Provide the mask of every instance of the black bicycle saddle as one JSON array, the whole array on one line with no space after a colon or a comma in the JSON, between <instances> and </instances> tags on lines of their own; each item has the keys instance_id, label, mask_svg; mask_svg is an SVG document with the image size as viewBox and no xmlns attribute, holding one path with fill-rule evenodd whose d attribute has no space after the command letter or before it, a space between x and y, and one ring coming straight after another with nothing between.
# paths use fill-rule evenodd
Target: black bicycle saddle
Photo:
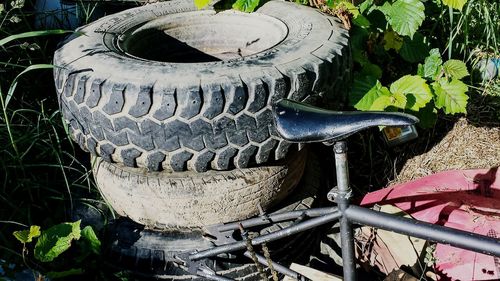
<instances>
[{"instance_id":1,"label":"black bicycle saddle","mask_svg":"<svg viewBox=\"0 0 500 281\"><path fill-rule=\"evenodd\" d=\"M355 133L367 128L377 126L408 126L419 122L418 118L408 114L393 112L355 112L333 111L323 109L306 104L286 99L284 99L275 104L274 109L274 114L277 131L284 139L293 142L334 142L345 138Z\"/></svg>"}]
</instances>

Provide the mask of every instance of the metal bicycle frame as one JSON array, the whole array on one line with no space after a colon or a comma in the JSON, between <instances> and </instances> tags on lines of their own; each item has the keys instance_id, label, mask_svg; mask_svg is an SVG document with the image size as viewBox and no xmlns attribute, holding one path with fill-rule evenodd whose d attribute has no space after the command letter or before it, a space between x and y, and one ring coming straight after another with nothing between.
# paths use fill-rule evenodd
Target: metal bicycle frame
<instances>
[{"instance_id":1,"label":"metal bicycle frame","mask_svg":"<svg viewBox=\"0 0 500 281\"><path fill-rule=\"evenodd\" d=\"M341 247L343 263L343 277L345 281L356 281L356 272L352 224L371 226L448 245L489 255L500 257L500 240L490 237L407 218L388 214L349 204L352 191L349 185L349 180L347 160L347 148L345 140L334 143L335 161L335 167L337 179L337 186L328 193L328 200L337 202L337 207L321 208L267 215L234 223L218 226L217 231L221 232L235 230L241 226L245 228L263 224L303 217L312 218L305 221L275 232L255 238L251 241L252 245L258 245L272 241L322 225L338 220L340 224ZM246 249L246 241L239 241L219 246L190 255L189 260L197 260L221 254ZM273 262L273 266L278 272L300 280L300 275L293 271ZM220 276L203 274L203 276L213 280L231 280ZM268 261L261 257L258 261L268 267Z\"/></svg>"}]
</instances>

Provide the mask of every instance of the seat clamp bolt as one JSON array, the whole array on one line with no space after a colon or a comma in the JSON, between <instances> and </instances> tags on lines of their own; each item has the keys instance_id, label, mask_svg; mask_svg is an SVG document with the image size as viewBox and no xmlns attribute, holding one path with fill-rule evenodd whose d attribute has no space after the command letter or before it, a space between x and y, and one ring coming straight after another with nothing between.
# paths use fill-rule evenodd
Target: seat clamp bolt
<instances>
[{"instance_id":1,"label":"seat clamp bolt","mask_svg":"<svg viewBox=\"0 0 500 281\"><path fill-rule=\"evenodd\" d=\"M350 189L346 192L340 192L338 188L339 187L333 187L327 194L327 199L332 202L338 202L339 199L347 200L351 198L352 196L352 189L348 188Z\"/></svg>"},{"instance_id":2,"label":"seat clamp bolt","mask_svg":"<svg viewBox=\"0 0 500 281\"><path fill-rule=\"evenodd\" d=\"M334 145L334 152L337 154L346 153L347 151L347 146L346 142L342 141L338 142L337 141Z\"/></svg>"}]
</instances>

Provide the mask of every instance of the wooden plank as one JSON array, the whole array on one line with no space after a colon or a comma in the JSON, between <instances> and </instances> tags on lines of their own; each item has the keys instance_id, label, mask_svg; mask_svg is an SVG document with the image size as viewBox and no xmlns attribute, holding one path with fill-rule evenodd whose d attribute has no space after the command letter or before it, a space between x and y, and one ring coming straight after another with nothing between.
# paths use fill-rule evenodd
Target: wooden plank
<instances>
[{"instance_id":1,"label":"wooden plank","mask_svg":"<svg viewBox=\"0 0 500 281\"><path fill-rule=\"evenodd\" d=\"M338 276L331 274L326 273L309 267L294 263L289 268L293 270L313 281L339 281L344 280L339 276ZM296 279L287 276L282 280L285 281L293 281Z\"/></svg>"}]
</instances>

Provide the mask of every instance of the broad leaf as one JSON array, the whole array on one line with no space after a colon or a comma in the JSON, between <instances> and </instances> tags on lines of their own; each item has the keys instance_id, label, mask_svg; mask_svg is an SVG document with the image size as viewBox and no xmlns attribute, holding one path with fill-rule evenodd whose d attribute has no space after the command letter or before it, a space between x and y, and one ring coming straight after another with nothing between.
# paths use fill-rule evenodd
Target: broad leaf
<instances>
[{"instance_id":1,"label":"broad leaf","mask_svg":"<svg viewBox=\"0 0 500 281\"><path fill-rule=\"evenodd\" d=\"M389 1L386 1L383 5L379 6L376 6L375 4L376 9L382 12L387 19L390 17L392 9L392 6Z\"/></svg>"},{"instance_id":2,"label":"broad leaf","mask_svg":"<svg viewBox=\"0 0 500 281\"><path fill-rule=\"evenodd\" d=\"M416 111L425 106L433 98L432 93L429 87L424 79L419 76L414 76L406 75L396 81L391 85L390 90L394 95L399 94L404 94L407 100L406 107L411 110Z\"/></svg>"},{"instance_id":3,"label":"broad leaf","mask_svg":"<svg viewBox=\"0 0 500 281\"><path fill-rule=\"evenodd\" d=\"M436 95L435 99L435 103L437 108L442 108L446 114L466 113L466 109L468 97L466 93L468 89L467 85L460 81L456 79L452 79L449 83L447 79L441 79L438 81L433 83L432 86Z\"/></svg>"},{"instance_id":4,"label":"broad leaf","mask_svg":"<svg viewBox=\"0 0 500 281\"><path fill-rule=\"evenodd\" d=\"M398 108L403 109L406 107L407 99L405 94L401 93L394 93L391 95L390 106L392 106Z\"/></svg>"},{"instance_id":5,"label":"broad leaf","mask_svg":"<svg viewBox=\"0 0 500 281\"><path fill-rule=\"evenodd\" d=\"M398 0L393 3L387 18L394 31L401 35L405 35L411 38L421 25L425 17L424 12L425 8L423 4L420 0Z\"/></svg>"},{"instance_id":6,"label":"broad leaf","mask_svg":"<svg viewBox=\"0 0 500 281\"><path fill-rule=\"evenodd\" d=\"M352 57L354 62L358 63L362 66L366 65L366 64L370 63L370 62L365 54L359 49L353 49L352 52Z\"/></svg>"},{"instance_id":7,"label":"broad leaf","mask_svg":"<svg viewBox=\"0 0 500 281\"><path fill-rule=\"evenodd\" d=\"M245 12L253 12L258 5L259 4L259 0L238 0L232 5L233 9L239 10Z\"/></svg>"},{"instance_id":8,"label":"broad leaf","mask_svg":"<svg viewBox=\"0 0 500 281\"><path fill-rule=\"evenodd\" d=\"M363 27L361 28L366 28L370 27L371 23L370 22L366 17L361 14L360 13L357 17L352 20L353 24L356 26Z\"/></svg>"},{"instance_id":9,"label":"broad leaf","mask_svg":"<svg viewBox=\"0 0 500 281\"><path fill-rule=\"evenodd\" d=\"M202 9L209 5L211 1L212 0L194 0L194 3L197 8L198 9Z\"/></svg>"},{"instance_id":10,"label":"broad leaf","mask_svg":"<svg viewBox=\"0 0 500 281\"><path fill-rule=\"evenodd\" d=\"M389 107L393 107L403 109L405 108L407 100L405 95L400 93L395 93L397 94L389 95L383 95L377 98L372 105L370 109L371 110L378 111L382 111Z\"/></svg>"},{"instance_id":11,"label":"broad leaf","mask_svg":"<svg viewBox=\"0 0 500 281\"><path fill-rule=\"evenodd\" d=\"M32 242L32 239L40 236L40 226L32 225L34 226L30 226L30 229L28 229L20 231L14 231L13 234L22 244L23 242L23 244Z\"/></svg>"},{"instance_id":12,"label":"broad leaf","mask_svg":"<svg viewBox=\"0 0 500 281\"><path fill-rule=\"evenodd\" d=\"M371 76L375 78L380 79L382 76L383 72L381 68L379 66L368 61L366 61L363 65L363 67L360 74L366 76Z\"/></svg>"},{"instance_id":13,"label":"broad leaf","mask_svg":"<svg viewBox=\"0 0 500 281\"><path fill-rule=\"evenodd\" d=\"M387 51L391 49L398 51L400 50L403 44L403 38L401 38L398 34L391 30L387 30L384 34L384 49Z\"/></svg>"},{"instance_id":14,"label":"broad leaf","mask_svg":"<svg viewBox=\"0 0 500 281\"><path fill-rule=\"evenodd\" d=\"M90 250L94 253L99 255L101 247L101 243L100 241L97 237L91 226L87 226L81 231L81 235L83 239L88 242L88 245L90 246Z\"/></svg>"},{"instance_id":15,"label":"broad leaf","mask_svg":"<svg viewBox=\"0 0 500 281\"><path fill-rule=\"evenodd\" d=\"M366 48L367 43L368 39L368 35L369 35L367 30L358 26L353 26L350 33L351 34L349 39L353 50L353 52L357 52L361 53L361 50L365 50Z\"/></svg>"},{"instance_id":16,"label":"broad leaf","mask_svg":"<svg viewBox=\"0 0 500 281\"><path fill-rule=\"evenodd\" d=\"M467 0L442 0L443 4L445 4L447 6L460 10L462 10L463 6L466 4Z\"/></svg>"},{"instance_id":17,"label":"broad leaf","mask_svg":"<svg viewBox=\"0 0 500 281\"><path fill-rule=\"evenodd\" d=\"M438 49L437 48L431 50L428 57L425 60L425 62L423 66L419 72L419 75L426 78L432 79L434 80L440 74L442 62L441 56Z\"/></svg>"},{"instance_id":18,"label":"broad leaf","mask_svg":"<svg viewBox=\"0 0 500 281\"><path fill-rule=\"evenodd\" d=\"M373 0L367 0L363 1L359 6L359 9L360 13L365 13L369 9L373 7Z\"/></svg>"},{"instance_id":19,"label":"broad leaf","mask_svg":"<svg viewBox=\"0 0 500 281\"><path fill-rule=\"evenodd\" d=\"M425 38L421 33L417 32L412 38L405 36L403 40L403 44L399 52L400 56L405 60L409 62L414 63L422 61L428 55L429 49L428 43Z\"/></svg>"},{"instance_id":20,"label":"broad leaf","mask_svg":"<svg viewBox=\"0 0 500 281\"><path fill-rule=\"evenodd\" d=\"M350 102L356 109L361 110L370 110L373 104L376 99L383 95L391 95L387 88L382 86L380 82L376 78L369 76L367 76L360 79L355 79L353 85L350 96Z\"/></svg>"},{"instance_id":21,"label":"broad leaf","mask_svg":"<svg viewBox=\"0 0 500 281\"><path fill-rule=\"evenodd\" d=\"M373 103L369 109L371 111L382 111L387 107L389 106L391 97L390 96L382 95L383 96L379 96Z\"/></svg>"},{"instance_id":22,"label":"broad leaf","mask_svg":"<svg viewBox=\"0 0 500 281\"><path fill-rule=\"evenodd\" d=\"M35 258L43 262L48 262L52 261L62 253L71 247L71 241L80 239L81 234L80 225L81 220L71 223L63 223L53 226L42 233L37 242L35 246L34 253Z\"/></svg>"},{"instance_id":23,"label":"broad leaf","mask_svg":"<svg viewBox=\"0 0 500 281\"><path fill-rule=\"evenodd\" d=\"M433 101L431 101L423 108L422 108L418 111L414 111L408 112L415 116L419 119L418 125L423 128L433 128L437 120L437 109L436 109Z\"/></svg>"},{"instance_id":24,"label":"broad leaf","mask_svg":"<svg viewBox=\"0 0 500 281\"><path fill-rule=\"evenodd\" d=\"M451 60L446 61L443 65L444 72L450 77L453 78L457 79L461 79L469 75L466 64L463 61L451 59Z\"/></svg>"}]
</instances>

